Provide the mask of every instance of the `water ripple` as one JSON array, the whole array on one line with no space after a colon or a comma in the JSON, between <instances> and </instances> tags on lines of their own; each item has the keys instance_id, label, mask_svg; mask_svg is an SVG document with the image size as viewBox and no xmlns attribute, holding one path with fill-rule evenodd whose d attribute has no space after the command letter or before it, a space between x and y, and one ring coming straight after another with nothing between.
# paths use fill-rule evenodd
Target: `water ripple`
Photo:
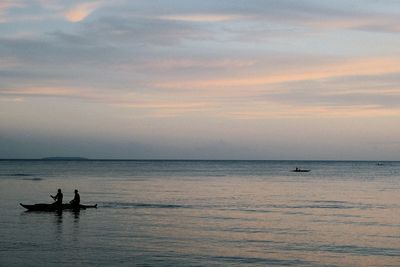
<instances>
[{"instance_id":1,"label":"water ripple","mask_svg":"<svg viewBox=\"0 0 400 267\"><path fill-rule=\"evenodd\" d=\"M24 178L21 180L34 181L40 181L45 180L43 178L35 177L33 178Z\"/></svg>"},{"instance_id":2,"label":"water ripple","mask_svg":"<svg viewBox=\"0 0 400 267\"><path fill-rule=\"evenodd\" d=\"M1 174L0 175L2 177L26 177L33 176L33 174L25 173L3 173Z\"/></svg>"},{"instance_id":3,"label":"water ripple","mask_svg":"<svg viewBox=\"0 0 400 267\"><path fill-rule=\"evenodd\" d=\"M295 266L293 265L300 266L312 266L311 262L304 261L300 260L292 260L280 259L268 258L250 257L228 256L215 256L217 257L212 257L213 259L218 260L226 261L231 263L244 264L261 264L265 266Z\"/></svg>"},{"instance_id":4,"label":"water ripple","mask_svg":"<svg viewBox=\"0 0 400 267\"><path fill-rule=\"evenodd\" d=\"M137 203L117 202L105 202L107 203L102 203L102 207L107 208L120 208L124 209L131 208L145 208L168 209L185 208L189 208L189 206L184 205L168 204L148 203Z\"/></svg>"}]
</instances>

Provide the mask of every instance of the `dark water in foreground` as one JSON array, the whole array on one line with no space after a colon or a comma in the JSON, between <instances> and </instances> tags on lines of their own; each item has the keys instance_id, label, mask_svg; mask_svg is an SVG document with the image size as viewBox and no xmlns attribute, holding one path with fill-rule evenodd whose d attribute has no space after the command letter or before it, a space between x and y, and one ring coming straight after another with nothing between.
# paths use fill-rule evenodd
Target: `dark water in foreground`
<instances>
[{"instance_id":1,"label":"dark water in foreground","mask_svg":"<svg viewBox=\"0 0 400 267\"><path fill-rule=\"evenodd\" d=\"M385 162L382 167L373 162L313 162L257 161L6 161L0 161L0 266L109 266L113 265L122 266L400 266L400 162ZM72 199L75 187L80 190L82 202L88 204L98 203L98 210L87 209L78 213L67 211L60 213L25 212L19 203L29 203L51 202L49 194L55 194L57 188L63 188L65 201ZM313 169L311 173L293 173L288 171L296 167Z\"/></svg>"}]
</instances>

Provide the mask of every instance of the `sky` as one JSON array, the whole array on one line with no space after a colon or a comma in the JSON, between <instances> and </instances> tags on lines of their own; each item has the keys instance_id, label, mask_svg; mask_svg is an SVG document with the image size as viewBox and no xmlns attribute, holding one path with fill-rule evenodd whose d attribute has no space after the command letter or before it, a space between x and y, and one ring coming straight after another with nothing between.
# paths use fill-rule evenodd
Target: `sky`
<instances>
[{"instance_id":1,"label":"sky","mask_svg":"<svg viewBox=\"0 0 400 267\"><path fill-rule=\"evenodd\" d=\"M1 0L0 5L0 158L36 158L52 156L79 156L92 158L131 159L235 159L374 160L400 160L400 1L394 0L106 0L81 1L41 0Z\"/></svg>"}]
</instances>

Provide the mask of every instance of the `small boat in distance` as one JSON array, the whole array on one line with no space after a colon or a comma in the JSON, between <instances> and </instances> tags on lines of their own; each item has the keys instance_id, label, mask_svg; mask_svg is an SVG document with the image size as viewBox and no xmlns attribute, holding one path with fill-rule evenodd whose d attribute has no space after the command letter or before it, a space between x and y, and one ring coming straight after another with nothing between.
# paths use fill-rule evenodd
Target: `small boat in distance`
<instances>
[{"instance_id":1,"label":"small boat in distance","mask_svg":"<svg viewBox=\"0 0 400 267\"><path fill-rule=\"evenodd\" d=\"M309 172L312 170L308 169L301 169L297 167L295 167L297 168L291 171L294 172Z\"/></svg>"},{"instance_id":2,"label":"small boat in distance","mask_svg":"<svg viewBox=\"0 0 400 267\"><path fill-rule=\"evenodd\" d=\"M79 205L79 208L78 208L71 204L62 204L61 208L61 210L59 206L51 204L38 204L28 205L20 203L21 206L25 208L29 211L48 211L50 212L54 211L67 210L77 210L91 208L97 208L97 204L93 205Z\"/></svg>"}]
</instances>

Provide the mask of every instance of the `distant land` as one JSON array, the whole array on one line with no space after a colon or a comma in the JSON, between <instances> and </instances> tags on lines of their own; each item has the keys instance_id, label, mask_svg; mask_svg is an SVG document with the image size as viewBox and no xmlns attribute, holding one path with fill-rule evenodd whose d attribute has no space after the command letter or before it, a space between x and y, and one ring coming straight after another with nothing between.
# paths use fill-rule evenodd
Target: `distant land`
<instances>
[{"instance_id":1,"label":"distant land","mask_svg":"<svg viewBox=\"0 0 400 267\"><path fill-rule=\"evenodd\" d=\"M46 158L41 158L41 160L71 160L75 161L80 160L89 160L88 158L80 157L44 157Z\"/></svg>"}]
</instances>

